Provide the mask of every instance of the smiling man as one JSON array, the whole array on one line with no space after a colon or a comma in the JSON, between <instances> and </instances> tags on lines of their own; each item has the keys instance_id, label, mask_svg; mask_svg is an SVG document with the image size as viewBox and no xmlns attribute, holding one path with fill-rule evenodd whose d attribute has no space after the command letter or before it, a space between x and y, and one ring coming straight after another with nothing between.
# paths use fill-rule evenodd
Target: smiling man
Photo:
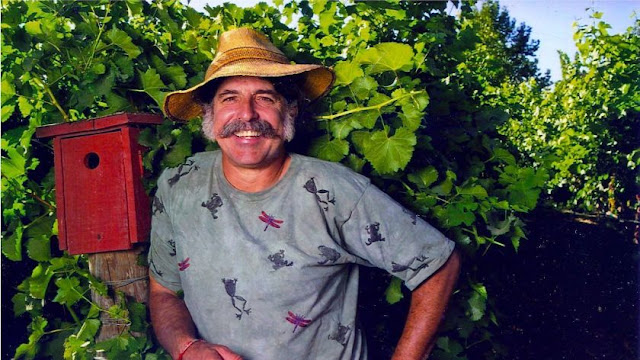
<instances>
[{"instance_id":1,"label":"smiling man","mask_svg":"<svg viewBox=\"0 0 640 360\"><path fill-rule=\"evenodd\" d=\"M202 115L204 135L217 142L221 150L196 154L179 167L163 172L154 201L150 252L150 306L153 328L162 346L176 359L367 359L364 335L357 321L358 265L379 267L402 279L412 293L410 311L393 359L424 359L428 354L459 271L459 260L452 241L372 185L369 180L344 166L286 152L285 143L294 137L295 121L301 106L327 94L335 78L331 69L319 65L293 64L261 34L243 27L220 35L218 51L201 84L166 96L164 110L168 116L184 121Z\"/></svg>"}]
</instances>

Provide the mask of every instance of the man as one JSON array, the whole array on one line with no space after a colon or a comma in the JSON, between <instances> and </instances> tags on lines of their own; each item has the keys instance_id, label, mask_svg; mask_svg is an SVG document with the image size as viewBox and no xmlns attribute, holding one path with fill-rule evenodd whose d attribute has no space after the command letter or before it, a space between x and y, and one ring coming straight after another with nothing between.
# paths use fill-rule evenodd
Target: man
<instances>
[{"instance_id":1,"label":"man","mask_svg":"<svg viewBox=\"0 0 640 360\"><path fill-rule=\"evenodd\" d=\"M203 115L204 134L218 143L221 150L197 154L177 168L166 170L159 180L154 205L150 252L150 307L153 327L160 343L176 359L363 359L367 357L364 337L356 318L358 265L378 266L401 278L412 292L411 305L404 332L395 352L394 359L424 359L432 348L435 333L458 275L459 261L453 242L370 184L369 180L340 165L285 152L284 143L293 138L294 121L304 100L314 101L327 93L334 80L334 73L324 66L293 64L261 34L249 29L236 29L220 35L218 52L200 85L167 95L164 111L171 117L184 120Z\"/></svg>"}]
</instances>

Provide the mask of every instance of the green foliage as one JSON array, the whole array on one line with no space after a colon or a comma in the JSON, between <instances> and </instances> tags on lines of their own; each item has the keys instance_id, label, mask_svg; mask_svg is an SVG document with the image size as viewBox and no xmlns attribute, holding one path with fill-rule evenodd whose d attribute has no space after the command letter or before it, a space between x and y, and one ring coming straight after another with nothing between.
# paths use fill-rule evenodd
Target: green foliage
<instances>
[{"instance_id":1,"label":"green foliage","mask_svg":"<svg viewBox=\"0 0 640 360\"><path fill-rule=\"evenodd\" d=\"M524 83L517 87L506 87L501 90L514 111L511 120L505 124L502 130L525 157L527 161L536 167L548 169L552 175L546 187L556 205L585 211L618 216L626 213L626 217L632 217L638 204L636 199L638 179L637 162L640 122L640 85L637 80L640 76L640 22L636 19L635 24L624 33L613 35L608 33L609 25L599 20L601 13L593 12L591 25L575 25L574 38L578 51L572 61L565 53L561 55L563 78L552 89L540 91L534 82Z\"/></svg>"},{"instance_id":2,"label":"green foliage","mask_svg":"<svg viewBox=\"0 0 640 360\"><path fill-rule=\"evenodd\" d=\"M538 61L534 56L539 47L539 41L530 38L532 28L521 22L516 28L516 20L511 18L505 8L500 8L499 1L490 0L482 3L481 7L472 13L464 25L474 29L481 42L471 56L467 57L466 64L473 64L474 68L484 68L478 73L488 73L485 79L494 86L498 86L505 81L516 84L534 77L543 88L550 85L549 69L545 75L541 75L537 65Z\"/></svg>"},{"instance_id":3,"label":"green foliage","mask_svg":"<svg viewBox=\"0 0 640 360\"><path fill-rule=\"evenodd\" d=\"M219 32L243 25L265 32L293 61L321 63L336 68L337 81L329 96L313 109L318 114L305 134L310 140L296 150L332 161L340 161L371 178L379 187L443 230L465 252L467 265L434 357L439 359L496 358L500 353L473 345L491 341L491 330L497 323L490 290L479 282L481 270L473 260L493 248L510 244L515 250L525 237L524 224L517 216L534 208L548 178L547 167L523 165L496 128L508 120L511 109L496 89L502 80L487 67L475 68L472 60L482 54L483 40L465 18L471 15L470 3L461 3L461 19L449 15L444 2L371 2L346 3L329 1L291 2L273 7L263 4L244 9L231 4L207 8L204 15L176 1L99 1L86 2L4 1L2 7L2 191L3 227L2 252L8 260L33 262L33 270L19 286L13 298L16 316L30 315L29 337L16 353L16 358L36 358L47 354L56 358L155 358L166 356L150 338L144 305L124 300L109 309L98 309L89 297L90 289L105 294L110 290L87 271L86 257L61 254L52 243L57 234L51 148L42 140L33 138L37 126L91 118L120 111L159 112L165 93L201 82L216 45ZM144 159L151 190L162 168L178 166L190 154L215 147L201 137L199 119L186 124L166 123L143 131L138 141L149 149ZM101 310L128 324L128 332L102 343L95 343ZM403 300L399 281L393 279L385 295L390 303ZM281 21L295 17L300 19L293 29Z\"/></svg>"}]
</instances>

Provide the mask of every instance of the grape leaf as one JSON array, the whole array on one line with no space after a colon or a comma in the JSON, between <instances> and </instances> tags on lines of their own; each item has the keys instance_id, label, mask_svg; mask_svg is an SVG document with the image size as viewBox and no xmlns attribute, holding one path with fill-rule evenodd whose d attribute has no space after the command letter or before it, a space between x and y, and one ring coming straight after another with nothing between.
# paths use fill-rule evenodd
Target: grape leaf
<instances>
[{"instance_id":1,"label":"grape leaf","mask_svg":"<svg viewBox=\"0 0 640 360\"><path fill-rule=\"evenodd\" d=\"M183 163L186 158L192 154L192 148L191 150L192 140L192 134L187 131L181 131L176 140L176 143L172 146L171 150L167 153L163 160L163 165L167 167L174 167L179 165Z\"/></svg>"},{"instance_id":2,"label":"grape leaf","mask_svg":"<svg viewBox=\"0 0 640 360\"><path fill-rule=\"evenodd\" d=\"M362 64L371 64L370 74L380 73L386 71L407 71L411 69L413 65L413 49L408 44L392 43L382 43L364 51L358 59Z\"/></svg>"},{"instance_id":3,"label":"grape leaf","mask_svg":"<svg viewBox=\"0 0 640 360\"><path fill-rule=\"evenodd\" d=\"M159 74L157 73L155 69L149 69L143 73L140 72L140 77L142 84L143 89L147 94L151 96L159 107L162 107L163 102L166 95L167 94L160 89L166 88L165 84L162 81Z\"/></svg>"},{"instance_id":4,"label":"grape leaf","mask_svg":"<svg viewBox=\"0 0 640 360\"><path fill-rule=\"evenodd\" d=\"M382 174L387 174L392 173L405 168L411 158L416 142L416 138L414 133L404 128L399 128L393 136L389 137L386 130L378 131L373 133L370 140L366 145L364 151L365 158L371 163L375 170Z\"/></svg>"},{"instance_id":5,"label":"grape leaf","mask_svg":"<svg viewBox=\"0 0 640 360\"><path fill-rule=\"evenodd\" d=\"M337 162L343 159L349 152L349 143L342 139L334 139L330 140L329 135L316 138L313 142L310 149L310 153L314 156L325 160Z\"/></svg>"},{"instance_id":6,"label":"grape leaf","mask_svg":"<svg viewBox=\"0 0 640 360\"><path fill-rule=\"evenodd\" d=\"M386 301L390 304L394 304L398 302L404 298L402 291L402 282L398 277L393 277L390 282L385 292L385 297Z\"/></svg>"},{"instance_id":7,"label":"grape leaf","mask_svg":"<svg viewBox=\"0 0 640 360\"><path fill-rule=\"evenodd\" d=\"M335 73L336 75L335 86L347 85L352 83L356 79L360 77L364 76L364 73L358 64L353 62L343 61L337 63L334 68Z\"/></svg>"},{"instance_id":8,"label":"grape leaf","mask_svg":"<svg viewBox=\"0 0 640 360\"><path fill-rule=\"evenodd\" d=\"M57 294L53 300L55 302L63 304L71 305L75 304L78 300L82 299L80 286L80 282L77 278L74 277L70 278L60 278L55 281L55 283L58 287Z\"/></svg>"},{"instance_id":9,"label":"grape leaf","mask_svg":"<svg viewBox=\"0 0 640 360\"><path fill-rule=\"evenodd\" d=\"M108 32L107 36L111 41L114 44L126 52L129 58L135 58L139 56L142 52L132 41L131 37L124 31L114 28Z\"/></svg>"}]
</instances>

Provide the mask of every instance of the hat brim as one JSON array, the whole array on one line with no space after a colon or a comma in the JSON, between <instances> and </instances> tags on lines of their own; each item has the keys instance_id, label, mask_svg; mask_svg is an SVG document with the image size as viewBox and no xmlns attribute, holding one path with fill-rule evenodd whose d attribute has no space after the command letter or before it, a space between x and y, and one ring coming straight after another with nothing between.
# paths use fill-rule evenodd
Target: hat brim
<instances>
[{"instance_id":1,"label":"hat brim","mask_svg":"<svg viewBox=\"0 0 640 360\"><path fill-rule=\"evenodd\" d=\"M299 85L306 97L312 102L326 95L329 91L335 79L335 74L331 69L321 65L309 64L283 64L270 61L255 59L247 59L227 64L202 82L188 89L169 93L164 100L163 110L166 116L182 121L186 121L202 115L203 111L202 106L195 98L196 91L211 81L216 79L235 76L251 76L269 78L296 75L302 75Z\"/></svg>"}]
</instances>

